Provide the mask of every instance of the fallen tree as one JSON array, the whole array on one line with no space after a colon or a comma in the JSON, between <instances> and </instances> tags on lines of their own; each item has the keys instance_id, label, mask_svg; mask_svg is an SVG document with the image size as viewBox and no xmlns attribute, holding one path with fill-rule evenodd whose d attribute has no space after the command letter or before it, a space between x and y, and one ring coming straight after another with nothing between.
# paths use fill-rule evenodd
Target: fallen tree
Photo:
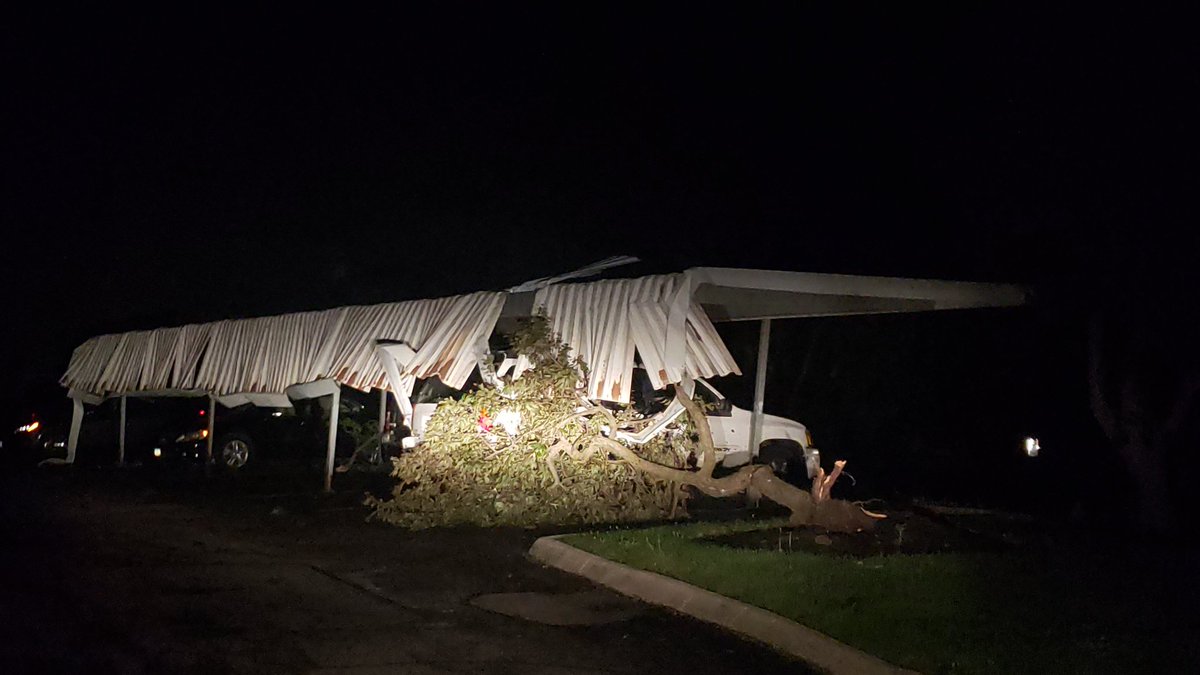
<instances>
[{"instance_id":1,"label":"fallen tree","mask_svg":"<svg viewBox=\"0 0 1200 675\"><path fill-rule=\"evenodd\" d=\"M604 435L592 436L585 452L603 451L616 460L625 462L655 479L692 487L709 496L721 498L749 493L766 498L791 510L790 524L799 526L811 525L841 532L855 532L871 528L882 515L871 513L850 502L830 498L830 491L846 463L841 460L835 462L835 470L827 477L821 469L814 478L811 491L805 491L781 479L766 465L747 465L729 476L715 478L716 454L707 418L700 405L684 392L682 386L675 384L676 396L694 422L701 458L699 466L693 470L665 466L643 457L633 449ZM616 422L604 407L593 406L588 415L605 421L612 429Z\"/></svg>"},{"instance_id":2,"label":"fallen tree","mask_svg":"<svg viewBox=\"0 0 1200 675\"><path fill-rule=\"evenodd\" d=\"M615 430L646 423L629 407L611 409L583 398L588 368L551 334L547 321L539 316L511 338L517 351L530 359L532 367L519 378L481 386L457 401L443 401L429 421L424 444L395 460L393 476L399 479L391 500L367 499L378 519L411 527L464 523L527 525L577 522L592 523L664 519L685 516L689 488L716 498L747 494L764 497L789 509L792 525L813 525L844 533L870 529L879 516L846 501L831 499L830 492L845 463L838 461L828 477L820 470L808 490L786 483L766 465L748 465L727 476L714 476L718 458L704 409L677 384L674 393L686 411L671 431L641 445L627 445L613 438Z\"/></svg>"}]
</instances>

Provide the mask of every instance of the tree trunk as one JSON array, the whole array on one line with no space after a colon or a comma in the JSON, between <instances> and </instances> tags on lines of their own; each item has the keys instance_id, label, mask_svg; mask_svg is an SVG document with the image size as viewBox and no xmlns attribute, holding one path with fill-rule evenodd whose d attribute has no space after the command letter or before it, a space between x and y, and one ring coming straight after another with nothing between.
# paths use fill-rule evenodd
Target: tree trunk
<instances>
[{"instance_id":1,"label":"tree trunk","mask_svg":"<svg viewBox=\"0 0 1200 675\"><path fill-rule=\"evenodd\" d=\"M1171 513L1166 469L1164 465L1162 448L1151 447L1146 443L1134 438L1121 447L1120 451L1130 472L1137 522L1138 526L1144 530L1153 533L1165 533L1171 529Z\"/></svg>"},{"instance_id":2,"label":"tree trunk","mask_svg":"<svg viewBox=\"0 0 1200 675\"><path fill-rule=\"evenodd\" d=\"M1126 363L1120 377L1114 402L1105 390L1111 376L1107 368L1113 359L1106 359L1102 319L1096 315L1089 326L1088 345L1088 379L1091 408L1098 425L1116 449L1129 474L1137 525L1152 533L1165 533L1171 528L1171 513L1166 462L1166 448L1172 436L1183 426L1200 392L1200 376L1183 377L1180 394L1165 417L1153 417L1148 409L1139 368Z\"/></svg>"},{"instance_id":3,"label":"tree trunk","mask_svg":"<svg viewBox=\"0 0 1200 675\"><path fill-rule=\"evenodd\" d=\"M594 438L591 449L604 452L657 479L691 486L707 495L720 498L733 496L752 491L791 510L789 522L795 526L818 526L833 531L852 533L873 528L876 520L885 516L867 512L851 502L829 498L829 491L845 463L841 461L835 462L835 471L826 478L822 471L819 479L814 479L813 492L805 491L782 480L766 465L748 465L728 477L714 478L712 474L716 463L715 450L707 417L696 403L676 384L676 396L687 411L696 427L702 454L700 465L696 470L678 469L647 460L615 440L604 437ZM607 419L610 428L615 428L615 422L607 410L597 407L594 413Z\"/></svg>"}]
</instances>

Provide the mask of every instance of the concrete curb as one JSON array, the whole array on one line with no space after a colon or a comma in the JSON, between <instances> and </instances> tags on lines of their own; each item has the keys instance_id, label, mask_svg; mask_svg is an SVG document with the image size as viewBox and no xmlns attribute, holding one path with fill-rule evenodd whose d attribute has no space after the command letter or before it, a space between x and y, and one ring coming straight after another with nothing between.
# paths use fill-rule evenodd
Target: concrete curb
<instances>
[{"instance_id":1,"label":"concrete curb","mask_svg":"<svg viewBox=\"0 0 1200 675\"><path fill-rule=\"evenodd\" d=\"M834 675L918 675L913 671L902 669L814 630L768 611L665 576L620 564L576 548L559 540L559 535L536 539L529 552L533 558L549 566L578 575L632 597L677 611L754 639L801 659Z\"/></svg>"}]
</instances>

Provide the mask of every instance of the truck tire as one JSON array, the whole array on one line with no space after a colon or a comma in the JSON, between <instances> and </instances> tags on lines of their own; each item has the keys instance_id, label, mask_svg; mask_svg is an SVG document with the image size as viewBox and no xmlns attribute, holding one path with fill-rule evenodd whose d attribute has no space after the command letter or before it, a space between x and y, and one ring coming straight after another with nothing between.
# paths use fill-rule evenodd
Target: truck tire
<instances>
[{"instance_id":1,"label":"truck tire","mask_svg":"<svg viewBox=\"0 0 1200 675\"><path fill-rule=\"evenodd\" d=\"M807 477L807 469L803 450L799 444L793 441L783 440L770 440L761 444L756 463L770 466L776 475L788 482L794 484L802 484Z\"/></svg>"}]
</instances>

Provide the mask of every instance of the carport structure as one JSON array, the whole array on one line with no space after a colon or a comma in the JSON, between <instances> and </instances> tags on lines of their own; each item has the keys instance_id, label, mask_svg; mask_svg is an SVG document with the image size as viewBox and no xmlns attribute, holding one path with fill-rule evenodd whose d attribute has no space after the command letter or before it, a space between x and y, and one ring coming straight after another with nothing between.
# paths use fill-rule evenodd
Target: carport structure
<instances>
[{"instance_id":1,"label":"carport structure","mask_svg":"<svg viewBox=\"0 0 1200 675\"><path fill-rule=\"evenodd\" d=\"M284 406L293 398L332 396L324 487L331 489L340 386L391 393L406 415L414 381L435 376L451 387L462 388L476 366L487 368L488 338L498 325L539 313L545 314L560 337L589 364L588 398L628 403L634 366L640 361L656 389L692 378L741 374L712 322L760 321L751 449L760 439L771 321L777 319L1019 306L1027 300L1025 290L1014 285L722 268L693 268L681 273L574 283L552 280L531 291L528 284L505 292L486 291L452 297L325 310L98 336L77 347L62 381L74 403L67 461L74 459L85 404L111 397L173 395L207 396L210 404ZM214 414L210 414L207 440L211 462ZM514 371L517 376L527 364L518 363ZM125 452L122 431L118 457Z\"/></svg>"},{"instance_id":2,"label":"carport structure","mask_svg":"<svg viewBox=\"0 0 1200 675\"><path fill-rule=\"evenodd\" d=\"M476 364L479 343L485 343L505 300L502 292L483 292L444 298L360 306L105 335L92 338L76 348L61 382L74 402L67 461L73 463L85 404L116 396L122 398L118 458L124 456L124 398L130 396L208 396L211 411L217 402L230 407L246 403L277 407L289 407L291 398L331 397L326 486L331 480L341 385L363 390L387 388L387 376L375 356L376 340L386 338L420 346L408 368L412 378L438 377L451 386L462 387ZM211 462L215 414L208 414L207 459Z\"/></svg>"}]
</instances>

